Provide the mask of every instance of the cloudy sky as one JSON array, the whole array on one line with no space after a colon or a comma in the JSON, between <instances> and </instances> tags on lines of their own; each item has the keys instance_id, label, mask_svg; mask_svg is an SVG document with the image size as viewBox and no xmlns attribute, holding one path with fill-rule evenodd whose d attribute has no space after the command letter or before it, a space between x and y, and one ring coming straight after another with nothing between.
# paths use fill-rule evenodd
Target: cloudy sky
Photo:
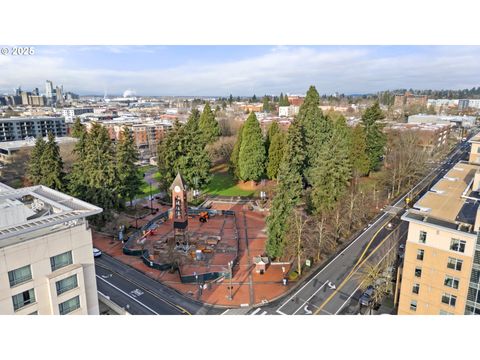
<instances>
[{"instance_id":1,"label":"cloudy sky","mask_svg":"<svg viewBox=\"0 0 480 360\"><path fill-rule=\"evenodd\" d=\"M19 85L27 91L37 87L44 93L46 79L52 80L55 85L63 84L65 90L81 94L121 94L129 88L139 95L216 95L225 96L229 94L238 95L293 93L305 93L311 83L315 85L320 93L366 93L399 88L430 89L454 89L480 86L480 46L35 46L35 54L31 56L0 55L0 93L10 93Z\"/></svg>"}]
</instances>

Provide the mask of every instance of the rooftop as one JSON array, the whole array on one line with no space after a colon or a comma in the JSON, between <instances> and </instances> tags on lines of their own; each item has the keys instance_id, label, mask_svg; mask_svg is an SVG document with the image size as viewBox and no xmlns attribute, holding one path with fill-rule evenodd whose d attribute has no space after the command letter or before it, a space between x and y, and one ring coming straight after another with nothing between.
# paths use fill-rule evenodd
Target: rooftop
<instances>
[{"instance_id":1,"label":"rooftop","mask_svg":"<svg viewBox=\"0 0 480 360\"><path fill-rule=\"evenodd\" d=\"M86 217L101 213L102 209L73 197L41 185L18 189L14 189L0 183L0 248L32 238L32 236L40 236L50 232L56 231L77 225L78 221L83 221Z\"/></svg>"},{"instance_id":2,"label":"rooftop","mask_svg":"<svg viewBox=\"0 0 480 360\"><path fill-rule=\"evenodd\" d=\"M480 197L477 192L472 191L473 180L476 172L480 170L480 165L476 165L460 161L440 180L424 195L414 204L414 209L409 211L407 217L454 229L461 225L465 225L470 229L474 229L468 225L474 225Z\"/></svg>"},{"instance_id":3,"label":"rooftop","mask_svg":"<svg viewBox=\"0 0 480 360\"><path fill-rule=\"evenodd\" d=\"M17 150L23 147L33 147L35 144L36 138L30 137L32 138L26 138L25 140L21 140L11 141L0 142L0 149L8 150L13 151L13 150ZM58 144L61 144L75 142L78 140L76 138L68 137L56 137L55 140ZM46 137L44 137L45 141L49 139Z\"/></svg>"}]
</instances>

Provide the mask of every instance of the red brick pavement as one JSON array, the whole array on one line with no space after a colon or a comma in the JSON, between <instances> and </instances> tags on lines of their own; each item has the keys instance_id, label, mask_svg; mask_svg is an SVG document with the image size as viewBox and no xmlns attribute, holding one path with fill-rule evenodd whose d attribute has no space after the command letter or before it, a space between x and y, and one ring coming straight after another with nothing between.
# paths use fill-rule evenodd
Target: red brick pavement
<instances>
[{"instance_id":1,"label":"red brick pavement","mask_svg":"<svg viewBox=\"0 0 480 360\"><path fill-rule=\"evenodd\" d=\"M237 222L240 238L239 263L234 269L232 281L233 286L232 290L233 300L228 300L230 279L222 279L217 282L206 284L206 288L199 292L196 284L185 284L181 283L178 273L172 273L152 269L145 265L139 257L124 255L122 251L122 244L117 241L113 242L111 238L94 232L93 237L94 246L102 251L139 270L152 278L181 292L187 296L201 301L207 304L232 307L238 307L244 304L253 305L272 300L280 296L293 286L292 281L285 287L282 282L283 276L282 266L288 273L289 265L283 265L271 264L263 275L257 274L252 264L253 256L263 254L266 241L265 224L266 213L249 211L244 206L219 203L214 203L211 209L228 210L236 210ZM221 224L221 218L212 217L211 221L203 225L191 220L190 230L196 231L200 229L207 232L214 229ZM250 258L247 254L246 248L244 214L247 222L247 229L249 244ZM164 234L170 231L170 226L164 226L160 225L157 230L157 234ZM225 235L229 238L233 230L225 228ZM250 303L250 293L253 289L253 304ZM149 221L153 216L149 215L145 220ZM253 283L250 287L250 273Z\"/></svg>"}]
</instances>

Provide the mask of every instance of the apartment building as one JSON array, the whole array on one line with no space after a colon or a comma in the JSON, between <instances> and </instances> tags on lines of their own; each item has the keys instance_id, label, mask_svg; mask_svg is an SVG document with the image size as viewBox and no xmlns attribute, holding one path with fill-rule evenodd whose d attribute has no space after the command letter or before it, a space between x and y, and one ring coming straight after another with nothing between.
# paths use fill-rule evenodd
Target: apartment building
<instances>
[{"instance_id":1,"label":"apartment building","mask_svg":"<svg viewBox=\"0 0 480 360\"><path fill-rule=\"evenodd\" d=\"M476 155L480 153L480 133L469 141L471 142L470 161L460 161L403 215L402 219L409 222L409 227L402 274L398 314L458 314L480 314L480 213L479 209L480 197L480 162Z\"/></svg>"},{"instance_id":2,"label":"apartment building","mask_svg":"<svg viewBox=\"0 0 480 360\"><path fill-rule=\"evenodd\" d=\"M62 193L43 186L36 186L19 189L13 189L0 182L0 315L11 314L28 315L99 314L99 309L96 285L91 231L87 221L87 217L100 213L102 209Z\"/></svg>"},{"instance_id":3,"label":"apartment building","mask_svg":"<svg viewBox=\"0 0 480 360\"><path fill-rule=\"evenodd\" d=\"M48 135L48 132L52 132L55 136L59 137L66 136L67 132L66 130L65 119L62 117L49 117L46 116L42 117L13 117L4 119L0 119L0 141L6 141L23 140L29 137L36 137L40 136L44 137Z\"/></svg>"},{"instance_id":4,"label":"apartment building","mask_svg":"<svg viewBox=\"0 0 480 360\"><path fill-rule=\"evenodd\" d=\"M425 95L417 95L407 92L404 94L395 95L394 102L394 107L401 108L399 107L416 105L425 106L427 105L428 97Z\"/></svg>"}]
</instances>

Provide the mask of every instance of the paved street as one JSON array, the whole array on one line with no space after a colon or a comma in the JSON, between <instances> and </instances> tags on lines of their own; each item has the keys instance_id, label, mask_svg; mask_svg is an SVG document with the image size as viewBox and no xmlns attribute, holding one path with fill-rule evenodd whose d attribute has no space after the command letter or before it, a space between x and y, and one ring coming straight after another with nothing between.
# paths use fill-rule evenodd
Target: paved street
<instances>
[{"instance_id":1,"label":"paved street","mask_svg":"<svg viewBox=\"0 0 480 360\"><path fill-rule=\"evenodd\" d=\"M250 311L249 315L269 315L276 314L287 315L340 314L344 308L355 304L359 296L359 278L356 274L363 264L367 261L378 262L391 250L398 246L401 241L405 241L408 225L399 219L404 211L406 194L374 220L369 226L340 253L335 257L306 282L291 294L275 302ZM466 156L469 148L468 143L460 143L449 156L428 174L412 189L411 193L422 195L452 167ZM386 230L386 226L391 221L394 225L394 230Z\"/></svg>"},{"instance_id":2,"label":"paved street","mask_svg":"<svg viewBox=\"0 0 480 360\"><path fill-rule=\"evenodd\" d=\"M95 259L98 291L107 296L114 302L120 306L125 308L130 314L141 314L150 315L154 314L165 315L171 315L194 314L200 315L207 314L220 314L223 310L206 306L189 299L172 289L150 278L138 271L116 260L103 253L102 257Z\"/></svg>"}]
</instances>

